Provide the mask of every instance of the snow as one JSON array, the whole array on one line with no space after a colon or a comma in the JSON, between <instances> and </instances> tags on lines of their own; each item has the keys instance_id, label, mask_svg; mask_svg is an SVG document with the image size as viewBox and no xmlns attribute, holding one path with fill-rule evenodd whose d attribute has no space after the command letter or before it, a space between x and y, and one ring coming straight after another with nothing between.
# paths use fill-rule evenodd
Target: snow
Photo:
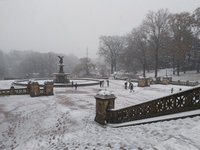
<instances>
[{"instance_id":1,"label":"snow","mask_svg":"<svg viewBox=\"0 0 200 150\"><path fill-rule=\"evenodd\" d=\"M14 81L15 80L2 80L0 83L0 90L3 89L10 89L11 85Z\"/></svg>"},{"instance_id":2,"label":"snow","mask_svg":"<svg viewBox=\"0 0 200 150\"><path fill-rule=\"evenodd\" d=\"M103 90L102 89L99 93L98 91L98 95L102 95L103 96L107 95L111 95L111 92L106 90L107 89Z\"/></svg>"},{"instance_id":3,"label":"snow","mask_svg":"<svg viewBox=\"0 0 200 150\"><path fill-rule=\"evenodd\" d=\"M167 76L172 77L172 80L175 81L179 80L184 81L188 81L186 80L193 81L200 81L200 74L198 73L196 72L198 71L186 71L185 75L183 72L182 73L181 71L179 76L175 75L173 75L173 70L172 68L168 68L166 69L162 69L158 70L158 77L161 76L166 76L166 72L167 72ZM151 71L145 75L148 77L154 77L155 71ZM139 75L142 75L142 73L139 73Z\"/></svg>"},{"instance_id":4,"label":"snow","mask_svg":"<svg viewBox=\"0 0 200 150\"><path fill-rule=\"evenodd\" d=\"M137 150L145 149L154 150L184 150L188 149L195 150L200 149L200 116L189 118L173 120L141 125L118 128L114 128L110 126L101 126L94 121L95 115L95 99L94 97L97 93L104 94L105 91L113 94L117 97L115 102L115 109L117 109L145 102L153 99L171 94L171 88L173 87L175 93L179 92L179 89L186 90L193 87L166 85L152 85L149 87L137 87L137 83L134 83L134 93L124 89L124 81L110 80L110 87L105 86L101 88L99 86L79 87L76 92L73 87L63 88L54 88L54 96L49 96L35 97L33 98L28 95L12 96L6 96L0 97L0 149L31 150L52 150L56 149L67 150L76 149L107 150L111 149L116 150L120 149ZM10 88L10 86L13 81L0 81L0 88ZM102 89L104 92L100 93Z\"/></svg>"}]
</instances>

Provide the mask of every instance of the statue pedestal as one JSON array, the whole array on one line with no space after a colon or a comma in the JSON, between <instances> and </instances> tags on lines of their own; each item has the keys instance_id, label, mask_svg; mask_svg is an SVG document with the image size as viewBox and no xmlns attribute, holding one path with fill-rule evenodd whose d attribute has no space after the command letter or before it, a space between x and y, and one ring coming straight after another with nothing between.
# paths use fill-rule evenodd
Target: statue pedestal
<instances>
[{"instance_id":1,"label":"statue pedestal","mask_svg":"<svg viewBox=\"0 0 200 150\"><path fill-rule=\"evenodd\" d=\"M56 73L52 74L54 75L54 82L57 83L69 83L70 82L68 78L68 76L71 74L67 73Z\"/></svg>"},{"instance_id":2,"label":"statue pedestal","mask_svg":"<svg viewBox=\"0 0 200 150\"><path fill-rule=\"evenodd\" d=\"M68 76L71 74L67 73L64 73L64 69L62 68L64 68L63 59L64 56L58 56L60 60L59 61L59 65L58 63L59 69L59 73L55 73L53 74L54 82L55 83L64 83L62 84L66 83L70 83L69 78L68 80Z\"/></svg>"}]
</instances>

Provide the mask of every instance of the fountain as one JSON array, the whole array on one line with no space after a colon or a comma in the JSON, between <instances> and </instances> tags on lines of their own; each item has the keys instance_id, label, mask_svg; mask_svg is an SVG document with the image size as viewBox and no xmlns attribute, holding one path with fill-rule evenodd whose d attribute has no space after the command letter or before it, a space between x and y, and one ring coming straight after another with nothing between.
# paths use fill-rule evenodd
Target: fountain
<instances>
[{"instance_id":1,"label":"fountain","mask_svg":"<svg viewBox=\"0 0 200 150\"><path fill-rule=\"evenodd\" d=\"M44 86L44 84L47 80L48 81L54 82L53 86L56 87L72 87L74 86L73 83L77 83L78 86L86 86L99 85L99 80L97 79L78 79L80 78L71 79L71 81L70 83L69 77L70 73L64 73L64 67L63 60L64 56L58 56L59 60L59 65L58 63L59 68L59 72L57 73L53 73L53 80L52 78L32 79L30 80L32 80L39 83L40 86ZM14 85L23 86L28 86L30 79L24 79L22 80L18 80L13 82Z\"/></svg>"},{"instance_id":2,"label":"fountain","mask_svg":"<svg viewBox=\"0 0 200 150\"><path fill-rule=\"evenodd\" d=\"M53 74L54 78L54 83L69 83L70 82L68 78L68 77L70 74L68 73L64 73L64 69L62 68L64 68L63 59L64 56L59 56L57 57L61 60L59 60L59 65L58 63L59 67L59 71L60 72L56 73Z\"/></svg>"}]
</instances>

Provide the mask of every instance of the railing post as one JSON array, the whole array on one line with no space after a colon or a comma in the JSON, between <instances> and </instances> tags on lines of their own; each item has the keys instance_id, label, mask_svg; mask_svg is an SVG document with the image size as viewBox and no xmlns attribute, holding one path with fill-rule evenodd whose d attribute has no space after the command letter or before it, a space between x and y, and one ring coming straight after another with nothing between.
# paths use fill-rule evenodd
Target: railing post
<instances>
[{"instance_id":1,"label":"railing post","mask_svg":"<svg viewBox=\"0 0 200 150\"><path fill-rule=\"evenodd\" d=\"M163 77L162 81L163 82L161 83L166 85L171 83L172 81L172 77Z\"/></svg>"},{"instance_id":2,"label":"railing post","mask_svg":"<svg viewBox=\"0 0 200 150\"><path fill-rule=\"evenodd\" d=\"M161 82L161 77L156 77L156 84L160 84Z\"/></svg>"},{"instance_id":3,"label":"railing post","mask_svg":"<svg viewBox=\"0 0 200 150\"><path fill-rule=\"evenodd\" d=\"M138 87L143 87L150 86L150 79L148 78L139 78L138 81Z\"/></svg>"},{"instance_id":4,"label":"railing post","mask_svg":"<svg viewBox=\"0 0 200 150\"><path fill-rule=\"evenodd\" d=\"M49 96L49 95L53 95L53 82L48 82L48 81L44 83L44 95Z\"/></svg>"},{"instance_id":5,"label":"railing post","mask_svg":"<svg viewBox=\"0 0 200 150\"><path fill-rule=\"evenodd\" d=\"M106 121L107 115L107 111L114 108L115 100L116 99L115 95L114 95L107 91L101 91L95 96L96 102L96 112L95 121L103 125L107 124L107 119Z\"/></svg>"},{"instance_id":6,"label":"railing post","mask_svg":"<svg viewBox=\"0 0 200 150\"><path fill-rule=\"evenodd\" d=\"M189 86L189 81L187 79L186 83L186 86Z\"/></svg>"},{"instance_id":7,"label":"railing post","mask_svg":"<svg viewBox=\"0 0 200 150\"><path fill-rule=\"evenodd\" d=\"M40 90L39 83L37 82L31 82L30 85L30 96L33 97L40 96Z\"/></svg>"},{"instance_id":8,"label":"railing post","mask_svg":"<svg viewBox=\"0 0 200 150\"><path fill-rule=\"evenodd\" d=\"M11 86L10 89L10 95L15 95L16 93L15 94L15 90L14 86Z\"/></svg>"}]
</instances>

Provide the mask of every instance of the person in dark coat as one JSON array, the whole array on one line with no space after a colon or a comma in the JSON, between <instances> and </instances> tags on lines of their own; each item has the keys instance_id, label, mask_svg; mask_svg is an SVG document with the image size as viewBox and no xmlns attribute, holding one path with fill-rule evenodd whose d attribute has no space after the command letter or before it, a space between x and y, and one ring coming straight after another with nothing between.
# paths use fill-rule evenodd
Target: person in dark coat
<instances>
[{"instance_id":1,"label":"person in dark coat","mask_svg":"<svg viewBox=\"0 0 200 150\"><path fill-rule=\"evenodd\" d=\"M129 86L130 92L134 92L133 87L133 85L130 81Z\"/></svg>"},{"instance_id":2,"label":"person in dark coat","mask_svg":"<svg viewBox=\"0 0 200 150\"><path fill-rule=\"evenodd\" d=\"M104 80L102 80L102 87L104 87Z\"/></svg>"},{"instance_id":3,"label":"person in dark coat","mask_svg":"<svg viewBox=\"0 0 200 150\"><path fill-rule=\"evenodd\" d=\"M127 88L127 84L129 83L126 82L124 84L126 90Z\"/></svg>"},{"instance_id":4,"label":"person in dark coat","mask_svg":"<svg viewBox=\"0 0 200 150\"><path fill-rule=\"evenodd\" d=\"M172 88L171 88L171 92L172 94L174 89Z\"/></svg>"},{"instance_id":5,"label":"person in dark coat","mask_svg":"<svg viewBox=\"0 0 200 150\"><path fill-rule=\"evenodd\" d=\"M107 80L107 87L109 87L109 80L107 78L106 82Z\"/></svg>"},{"instance_id":6,"label":"person in dark coat","mask_svg":"<svg viewBox=\"0 0 200 150\"><path fill-rule=\"evenodd\" d=\"M75 87L75 91L77 91L77 88L78 86L76 82L74 86Z\"/></svg>"},{"instance_id":7,"label":"person in dark coat","mask_svg":"<svg viewBox=\"0 0 200 150\"><path fill-rule=\"evenodd\" d=\"M101 88L102 86L102 81L99 82L100 86Z\"/></svg>"}]
</instances>

